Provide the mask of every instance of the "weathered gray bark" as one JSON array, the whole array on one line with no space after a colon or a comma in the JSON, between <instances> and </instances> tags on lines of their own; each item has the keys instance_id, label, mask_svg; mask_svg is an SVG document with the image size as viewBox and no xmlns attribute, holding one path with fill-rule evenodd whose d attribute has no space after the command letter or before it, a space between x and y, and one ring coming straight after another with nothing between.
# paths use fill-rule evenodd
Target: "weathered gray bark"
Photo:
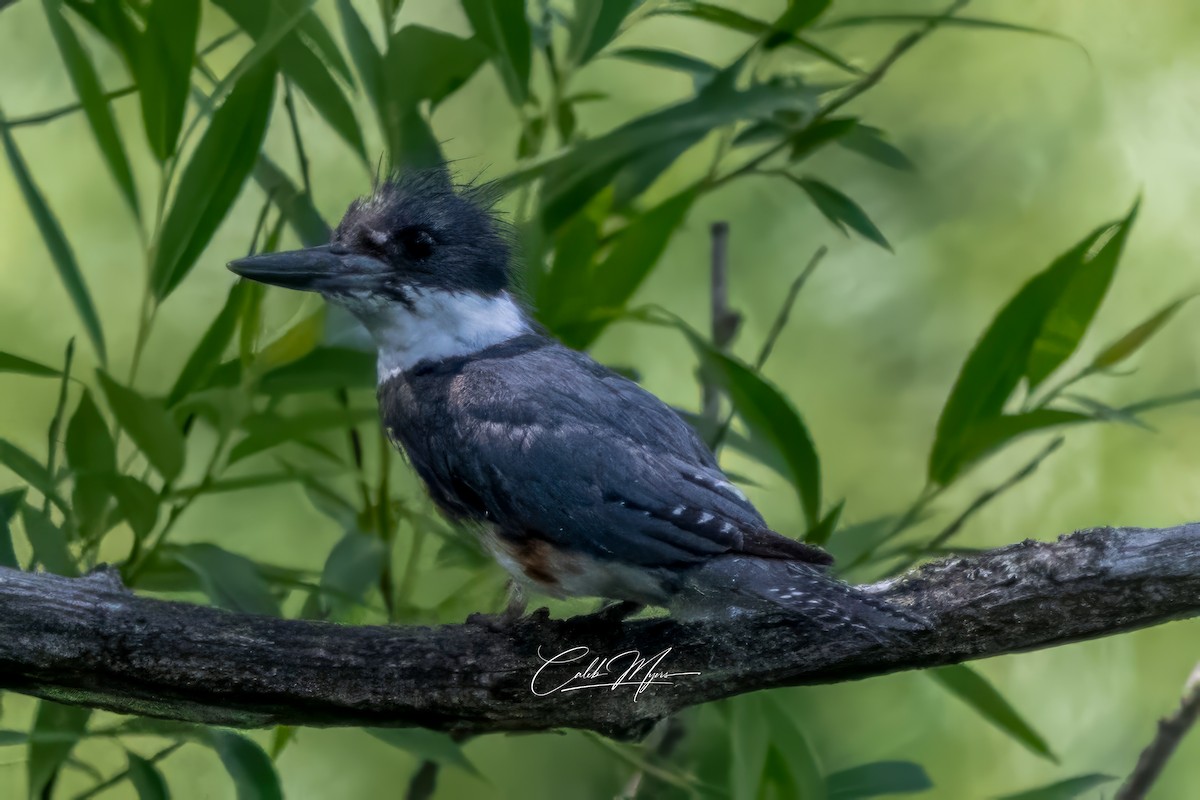
<instances>
[{"instance_id":1,"label":"weathered gray bark","mask_svg":"<svg viewBox=\"0 0 1200 800\"><path fill-rule=\"evenodd\" d=\"M503 633L480 623L427 627L356 627L234 614L211 608L134 596L105 574L76 579L0 569L0 688L128 713L247 727L276 724L421 726L463 733L576 727L624 737L641 735L658 719L687 706L764 688L833 682L1037 648L1134 629L1200 613L1200 523L1158 530L1104 528L1080 532L1049 543L1028 541L967 558L946 559L868 588L890 602L917 610L932 622L930 630L893 634L886 644L868 630L849 634L815 630L800 620L761 615L722 621L680 622L661 617L618 624L589 616L556 621L537 614ZM535 694L530 688L541 659L582 645L601 658L636 649L645 659L671 648L655 669L700 674L675 677L673 686L652 686L635 699L636 686ZM548 690L588 664L590 658L540 676L539 691Z\"/></svg>"}]
</instances>

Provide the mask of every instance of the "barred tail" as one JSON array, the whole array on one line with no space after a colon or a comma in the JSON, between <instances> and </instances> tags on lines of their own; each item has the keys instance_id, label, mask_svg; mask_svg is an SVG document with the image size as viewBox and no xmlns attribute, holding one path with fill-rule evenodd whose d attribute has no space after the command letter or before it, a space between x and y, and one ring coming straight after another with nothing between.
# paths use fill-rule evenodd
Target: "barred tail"
<instances>
[{"instance_id":1,"label":"barred tail","mask_svg":"<svg viewBox=\"0 0 1200 800\"><path fill-rule=\"evenodd\" d=\"M715 557L688 573L685 585L676 595L671 607L673 614L683 618L731 616L748 611L780 610L797 615L821 630L863 631L886 637L890 633L928 628L928 622L918 614L882 600L828 575L824 569L804 562L733 555Z\"/></svg>"}]
</instances>

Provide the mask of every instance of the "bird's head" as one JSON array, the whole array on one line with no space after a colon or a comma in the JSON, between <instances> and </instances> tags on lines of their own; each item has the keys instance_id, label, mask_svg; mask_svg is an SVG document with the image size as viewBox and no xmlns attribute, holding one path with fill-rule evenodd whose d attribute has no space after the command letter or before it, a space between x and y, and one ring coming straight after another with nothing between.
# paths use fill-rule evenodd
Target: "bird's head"
<instances>
[{"instance_id":1,"label":"bird's head","mask_svg":"<svg viewBox=\"0 0 1200 800\"><path fill-rule=\"evenodd\" d=\"M445 167L401 173L377 184L372 193L353 202L333 234L331 244L299 250L258 255L232 261L228 268L247 279L276 286L319 293L355 314L374 336L380 352L380 373L407 368L420 361L466 354L530 330L525 315L508 293L509 246L502 227L490 210L495 195L488 185L455 185Z\"/></svg>"},{"instance_id":2,"label":"bird's head","mask_svg":"<svg viewBox=\"0 0 1200 800\"><path fill-rule=\"evenodd\" d=\"M353 309L364 303L395 301L405 302L413 290L439 291L494 295L504 291L508 284L508 244L490 210L493 198L488 185L455 186L444 167L403 173L378 183L371 194L354 201L335 230L330 244L301 250L258 255L233 261L228 266L236 273L251 280L292 289L318 292Z\"/></svg>"}]
</instances>

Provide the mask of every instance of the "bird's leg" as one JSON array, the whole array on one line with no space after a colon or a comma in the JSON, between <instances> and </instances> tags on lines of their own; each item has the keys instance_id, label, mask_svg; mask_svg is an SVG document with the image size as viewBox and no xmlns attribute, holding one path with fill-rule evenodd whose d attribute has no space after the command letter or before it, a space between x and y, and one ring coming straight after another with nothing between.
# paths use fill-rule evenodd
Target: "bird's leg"
<instances>
[{"instance_id":1,"label":"bird's leg","mask_svg":"<svg viewBox=\"0 0 1200 800\"><path fill-rule=\"evenodd\" d=\"M467 617L467 623L482 626L497 632L502 632L519 622L525 613L527 605L525 594L520 584L514 579L510 578L507 585L507 600L505 609L500 614L491 614L473 613Z\"/></svg>"}]
</instances>

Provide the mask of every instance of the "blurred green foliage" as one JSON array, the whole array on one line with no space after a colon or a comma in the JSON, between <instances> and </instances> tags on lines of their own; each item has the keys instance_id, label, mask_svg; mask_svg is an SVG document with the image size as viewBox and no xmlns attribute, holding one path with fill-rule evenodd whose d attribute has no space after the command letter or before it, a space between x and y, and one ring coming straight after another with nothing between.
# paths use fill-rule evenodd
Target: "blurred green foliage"
<instances>
[{"instance_id":1,"label":"blurred green foliage","mask_svg":"<svg viewBox=\"0 0 1200 800\"><path fill-rule=\"evenodd\" d=\"M1196 399L1194 387L1131 379L1134 395L1113 401L1110 386L1189 299L1176 288L1117 332L1096 332L1140 207L1092 230L1039 226L1027 251L1047 263L1021 286L968 305L957 339L978 341L927 402L937 426L901 440L912 453L896 491L868 496L848 465L875 481L895 466L889 443L810 426L791 377L767 378L768 361L824 252L788 232L770 264L733 264L734 284L758 283L763 301L741 306L755 359L702 330L709 280L697 220L752 181L785 187L777 202L809 210L872 262L923 247L875 219L871 209L936 196L959 178L945 169L924 184L912 177L921 161L889 136L888 85L928 37L998 37L1011 48L1039 36L1064 57L1087 63L1075 41L1044 26L962 7L870 9L818 0L722 5L681 0L469 0L456 4L292 0L27 0L0 17L5 42L34 29L48 47L36 66L63 76L75 98L65 106L0 117L0 136L22 211L43 249L25 254L20 276L54 273L70 303L34 337L4 326L0 370L13 387L39 383L51 388L13 395L43 430L36 448L22 430L0 430L0 564L72 575L112 560L130 586L247 612L347 622L444 623L499 605L504 578L467 533L442 522L379 432L373 405L374 360L354 326L339 312L228 280L218 265L241 253L324 243L338 207L377 171L442 163L460 135L486 144L504 167L485 171L503 190L522 255L521 282L543 325L570 345L604 352L605 341L637 336L625 356L664 351L645 381L684 406L702 383L723 398L714 409L686 415L762 499L776 527L829 546L853 580L892 574L924 558L967 549L963 528L1030 479L1075 431L1096 426L1147 428L1145 413ZM1131 736L1120 761L1067 759L1036 722L1037 703L1004 693L978 668L956 665L906 683L931 708L954 696L974 712L966 739L1027 752L1047 766L1023 776L963 775L939 753L938 734L910 721L926 743L864 741L863 725L887 728L886 693L860 702L855 725L836 714L851 690L828 688L737 698L681 715L682 741L631 747L591 737L536 737L514 765L495 759L500 736L464 744L428 730L368 730L393 752L304 753L365 774L400 750L420 781L441 770L444 796L504 785L572 796L872 797L901 794L984 797L1044 783L1014 797L1083 798L1133 754L1141 739ZM286 757L321 732L278 729L269 738L146 719L122 718L10 696L0 743L21 756L0 774L6 797L192 797L223 791L249 797L348 797L364 780L306 787L303 765ZM90 176L81 197L112 195L121 212L94 226L59 221L76 173ZM918 329L888 324L932 314L877 306L863 319L911 354L930 344ZM907 90L929 117L903 127L909 141L939 141L938 84ZM229 537L187 527L212 502L228 504ZM142 260L98 271L93 263L121 236ZM71 151L50 159L35 136L68 125ZM257 529L316 528L328 535L274 544ZM681 238L698 240L681 271L665 257ZM925 292L934 310L953 305L955 286ZM977 230L953 248L985 260ZM754 204L744 204L733 230L756 230ZM1082 200L1069 218L1093 225L1097 209ZM566 752L588 765L565 773L556 766ZM862 403L834 404L846 427ZM929 276L902 274L884 280L919 287ZM5 260L5 287L14 287L19 271ZM827 377L795 367L802 384ZM783 346L771 364L797 358Z\"/></svg>"}]
</instances>

